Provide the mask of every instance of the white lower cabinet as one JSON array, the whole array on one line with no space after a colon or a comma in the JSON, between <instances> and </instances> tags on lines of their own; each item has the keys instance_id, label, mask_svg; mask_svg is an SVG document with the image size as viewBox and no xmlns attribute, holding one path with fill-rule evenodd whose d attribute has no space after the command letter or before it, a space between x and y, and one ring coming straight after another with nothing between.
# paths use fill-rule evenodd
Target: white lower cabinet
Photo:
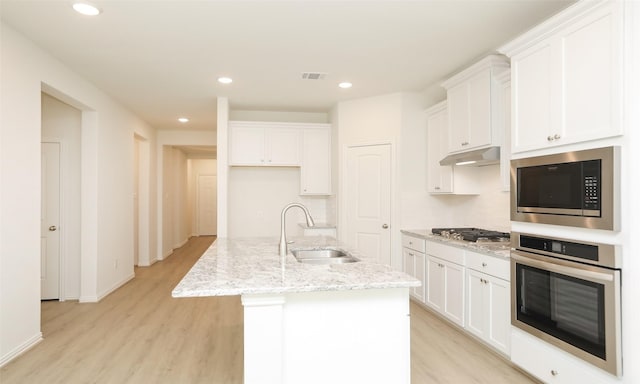
<instances>
[{"instance_id":1,"label":"white lower cabinet","mask_svg":"<svg viewBox=\"0 0 640 384\"><path fill-rule=\"evenodd\" d=\"M474 252L467 252L467 260L466 327L468 331L481 339L500 352L509 355L510 351L510 262L506 259L501 259Z\"/></svg>"},{"instance_id":2,"label":"white lower cabinet","mask_svg":"<svg viewBox=\"0 0 640 384\"><path fill-rule=\"evenodd\" d=\"M510 259L501 257L488 255L460 248L438 241L430 241L423 238L402 233L403 270L421 281L423 286L412 289L411 293L414 299L419 301L453 323L459 326L498 352L510 357L511 351L511 316Z\"/></svg>"},{"instance_id":3,"label":"white lower cabinet","mask_svg":"<svg viewBox=\"0 0 640 384\"><path fill-rule=\"evenodd\" d=\"M421 302L424 302L425 296L425 240L415 237L407 235L402 235L403 255L403 271L419 280L422 286L410 288L410 293L413 297Z\"/></svg>"},{"instance_id":4,"label":"white lower cabinet","mask_svg":"<svg viewBox=\"0 0 640 384\"><path fill-rule=\"evenodd\" d=\"M426 304L459 326L464 327L464 266L428 254L426 263L427 275L427 281Z\"/></svg>"},{"instance_id":5,"label":"white lower cabinet","mask_svg":"<svg viewBox=\"0 0 640 384\"><path fill-rule=\"evenodd\" d=\"M466 329L499 351L507 355L509 354L510 341L510 313L509 298L510 282L471 269L467 269L467 316Z\"/></svg>"},{"instance_id":6,"label":"white lower cabinet","mask_svg":"<svg viewBox=\"0 0 640 384\"><path fill-rule=\"evenodd\" d=\"M511 361L544 383L563 384L573 384L578 383L601 384L618 382L617 378L583 362L579 359L517 328L511 327Z\"/></svg>"},{"instance_id":7,"label":"white lower cabinet","mask_svg":"<svg viewBox=\"0 0 640 384\"><path fill-rule=\"evenodd\" d=\"M421 287L412 287L410 290L410 294L415 298L424 303L425 283L425 277L424 273L425 269L425 254L408 248L403 248L403 258L404 272L412 276L421 281Z\"/></svg>"}]
</instances>

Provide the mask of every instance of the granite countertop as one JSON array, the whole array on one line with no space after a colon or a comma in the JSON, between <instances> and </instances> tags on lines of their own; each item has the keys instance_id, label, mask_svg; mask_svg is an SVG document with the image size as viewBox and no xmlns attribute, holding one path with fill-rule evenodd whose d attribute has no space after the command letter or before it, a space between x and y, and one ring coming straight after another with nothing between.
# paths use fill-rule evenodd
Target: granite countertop
<instances>
[{"instance_id":1,"label":"granite countertop","mask_svg":"<svg viewBox=\"0 0 640 384\"><path fill-rule=\"evenodd\" d=\"M431 230L423 229L412 229L410 230L401 230L402 233L425 239L431 241L436 241L448 245L469 250L488 255L503 258L509 258L511 246L510 242L474 242L450 239L437 235L432 234Z\"/></svg>"},{"instance_id":2,"label":"granite countertop","mask_svg":"<svg viewBox=\"0 0 640 384\"><path fill-rule=\"evenodd\" d=\"M308 292L411 287L420 286L420 281L402 272L393 270L390 266L382 264L339 243L333 237L319 236L293 238L295 242L289 245L289 250L322 247L343 249L361 260L360 262L328 265L316 265L299 263L291 253L286 256L284 268L281 265L277 238L244 238L240 239L218 238L200 258L171 293L173 297L225 296L232 295Z\"/></svg>"}]
</instances>

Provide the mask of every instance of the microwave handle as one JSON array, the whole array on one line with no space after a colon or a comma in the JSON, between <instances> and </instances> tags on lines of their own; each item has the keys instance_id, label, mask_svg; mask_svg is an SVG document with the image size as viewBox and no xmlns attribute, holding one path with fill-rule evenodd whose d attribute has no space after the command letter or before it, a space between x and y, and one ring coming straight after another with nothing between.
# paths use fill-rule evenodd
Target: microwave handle
<instances>
[{"instance_id":1,"label":"microwave handle","mask_svg":"<svg viewBox=\"0 0 640 384\"><path fill-rule=\"evenodd\" d=\"M588 280L597 282L600 281L608 282L614 280L613 273L600 272L561 265L550 261L543 261L535 258L524 256L527 253L523 253L516 250L511 250L511 259L517 262L520 261L524 264L541 269L566 275L578 278L588 279Z\"/></svg>"}]
</instances>

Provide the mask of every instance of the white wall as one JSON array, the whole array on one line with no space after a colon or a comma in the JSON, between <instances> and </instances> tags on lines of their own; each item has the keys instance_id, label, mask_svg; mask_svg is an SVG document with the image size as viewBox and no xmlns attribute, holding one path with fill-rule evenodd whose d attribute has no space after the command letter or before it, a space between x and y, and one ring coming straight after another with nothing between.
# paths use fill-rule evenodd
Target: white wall
<instances>
[{"instance_id":1,"label":"white wall","mask_svg":"<svg viewBox=\"0 0 640 384\"><path fill-rule=\"evenodd\" d=\"M394 268L401 269L402 264L400 248L400 230L403 226L403 212L414 212L406 208L414 201L419 201L424 197L426 168L424 149L426 145L426 137L423 113L424 95L416 93L396 93L339 103L331 112L332 123L337 127L339 155L337 164L343 164L345 159L341 158L346 147L354 145L392 143L392 197L391 207L392 211L391 228L391 263ZM345 238L345 231L346 216L343 207L345 203L341 198L344 194L342 167L339 165L338 204L338 232L340 238Z\"/></svg>"},{"instance_id":2,"label":"white wall","mask_svg":"<svg viewBox=\"0 0 640 384\"><path fill-rule=\"evenodd\" d=\"M60 262L64 269L60 276L63 284L60 293L60 299L78 299L80 295L80 239L81 235L80 224L80 189L81 111L42 92L42 135L43 141L59 142L61 146L60 166L61 170L61 200L60 204L61 214L59 226L61 238L61 255Z\"/></svg>"},{"instance_id":3,"label":"white wall","mask_svg":"<svg viewBox=\"0 0 640 384\"><path fill-rule=\"evenodd\" d=\"M40 251L39 247L40 227L40 180L41 94L42 90L82 111L81 167L81 270L80 297L81 301L96 301L133 277L133 227L132 196L133 136L135 132L150 140L155 140L152 129L108 96L9 27L1 24L1 42L0 91L3 96L1 101L0 132L2 147L0 153L1 197L0 258L0 366L40 339Z\"/></svg>"},{"instance_id":4,"label":"white wall","mask_svg":"<svg viewBox=\"0 0 640 384\"><path fill-rule=\"evenodd\" d=\"M229 212L228 225L229 237L261 237L266 236L277 237L280 233L280 220L282 208L291 202L298 202L304 204L309 210L314 220L320 223L326 221L326 197L304 197L299 195L300 185L300 167L230 167L229 172L228 208ZM302 230L297 224L305 222L304 216L300 209L295 208L288 211L287 216L287 236L302 236Z\"/></svg>"}]
</instances>

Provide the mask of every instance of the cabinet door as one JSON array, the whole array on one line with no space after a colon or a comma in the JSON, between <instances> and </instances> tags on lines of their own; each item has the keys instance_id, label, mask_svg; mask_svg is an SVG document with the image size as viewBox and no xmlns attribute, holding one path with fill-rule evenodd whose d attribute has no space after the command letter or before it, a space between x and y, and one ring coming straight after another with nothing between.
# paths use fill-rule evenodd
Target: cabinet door
<instances>
[{"instance_id":1,"label":"cabinet door","mask_svg":"<svg viewBox=\"0 0 640 384\"><path fill-rule=\"evenodd\" d=\"M463 147L466 149L480 147L490 145L492 141L491 90L491 71L484 71L470 79L468 84L469 100L469 109L467 125L468 125L468 144Z\"/></svg>"},{"instance_id":2,"label":"cabinet door","mask_svg":"<svg viewBox=\"0 0 640 384\"><path fill-rule=\"evenodd\" d=\"M486 321L488 310L486 310L487 303L485 297L484 274L478 272L468 268L467 273L467 295L466 299L467 305L467 314L466 329L470 332L483 339L486 339L486 330L487 328Z\"/></svg>"},{"instance_id":3,"label":"cabinet door","mask_svg":"<svg viewBox=\"0 0 640 384\"><path fill-rule=\"evenodd\" d=\"M447 139L448 122L446 108L445 108L431 114L427 118L427 162L427 177L428 191L432 193L449 193L453 192L453 166L440 166L439 161L446 156L445 150L448 146Z\"/></svg>"},{"instance_id":4,"label":"cabinet door","mask_svg":"<svg viewBox=\"0 0 640 384\"><path fill-rule=\"evenodd\" d=\"M549 42L542 42L512 59L512 120L513 124L512 133L512 152L519 152L544 147L548 145L547 137L552 127L552 90L553 73L552 49Z\"/></svg>"},{"instance_id":5,"label":"cabinet door","mask_svg":"<svg viewBox=\"0 0 640 384\"><path fill-rule=\"evenodd\" d=\"M302 133L303 137L302 140L301 183L301 195L331 195L331 133L329 128L322 128L304 129Z\"/></svg>"},{"instance_id":6,"label":"cabinet door","mask_svg":"<svg viewBox=\"0 0 640 384\"><path fill-rule=\"evenodd\" d=\"M425 283L426 285L425 276L425 262L426 256L422 253L416 252L414 255L414 276L421 282L421 286L412 288L415 297L423 303L425 299Z\"/></svg>"},{"instance_id":7,"label":"cabinet door","mask_svg":"<svg viewBox=\"0 0 640 384\"><path fill-rule=\"evenodd\" d=\"M229 161L231 165L263 165L265 158L264 146L265 142L265 129L262 127L248 126L230 126L230 149L229 153L230 157Z\"/></svg>"},{"instance_id":8,"label":"cabinet door","mask_svg":"<svg viewBox=\"0 0 640 384\"><path fill-rule=\"evenodd\" d=\"M444 265L442 260L427 255L427 277L426 275L427 282L426 303L442 314L444 311Z\"/></svg>"},{"instance_id":9,"label":"cabinet door","mask_svg":"<svg viewBox=\"0 0 640 384\"><path fill-rule=\"evenodd\" d=\"M486 297L487 318L486 339L492 346L508 355L510 350L511 323L510 306L510 282L489 275L485 275Z\"/></svg>"},{"instance_id":10,"label":"cabinet door","mask_svg":"<svg viewBox=\"0 0 640 384\"><path fill-rule=\"evenodd\" d=\"M271 127L265 128L266 136L266 154L265 165L284 166L296 166L300 165L299 151L300 145L300 130L295 128L286 128Z\"/></svg>"},{"instance_id":11,"label":"cabinet door","mask_svg":"<svg viewBox=\"0 0 640 384\"><path fill-rule=\"evenodd\" d=\"M445 296L444 303L444 315L463 328L464 326L464 267L458 264L442 261L444 273L444 292Z\"/></svg>"},{"instance_id":12,"label":"cabinet door","mask_svg":"<svg viewBox=\"0 0 640 384\"><path fill-rule=\"evenodd\" d=\"M456 152L465 149L469 146L469 87L468 83L464 82L447 90L448 116L449 123L448 136L448 145L447 147L449 152Z\"/></svg>"},{"instance_id":13,"label":"cabinet door","mask_svg":"<svg viewBox=\"0 0 640 384\"><path fill-rule=\"evenodd\" d=\"M562 72L562 97L563 113L559 116L565 119L561 122L564 137L559 138L560 143L577 142L620 134L621 130L619 105L620 106L621 46L622 40L613 5L609 5L592 13L573 24L564 31L562 38L558 43L562 48L561 68Z\"/></svg>"}]
</instances>

